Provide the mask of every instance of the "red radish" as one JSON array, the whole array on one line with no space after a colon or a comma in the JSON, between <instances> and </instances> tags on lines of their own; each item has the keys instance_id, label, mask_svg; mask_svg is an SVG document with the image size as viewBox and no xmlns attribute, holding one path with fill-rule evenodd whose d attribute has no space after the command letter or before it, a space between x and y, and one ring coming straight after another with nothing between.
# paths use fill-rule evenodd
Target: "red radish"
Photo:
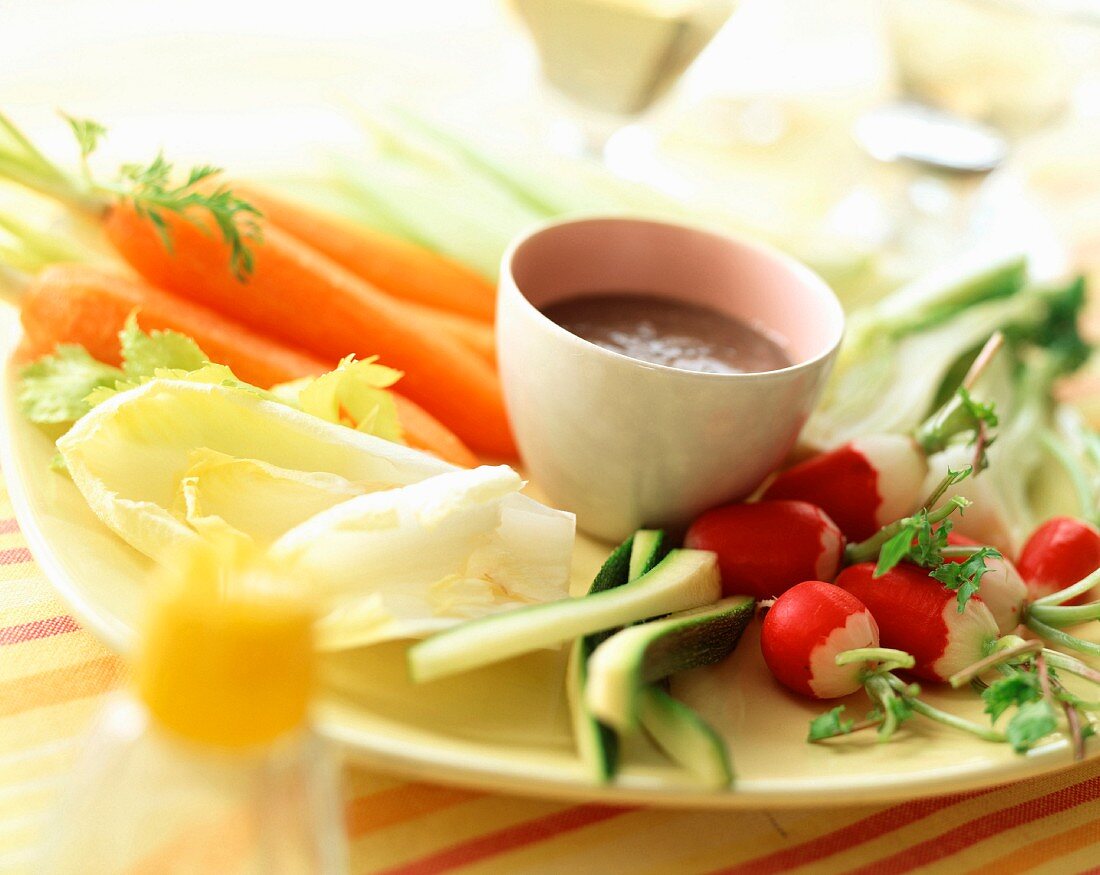
<instances>
[{"instance_id":1,"label":"red radish","mask_svg":"<svg viewBox=\"0 0 1100 875\"><path fill-rule=\"evenodd\" d=\"M979 594L981 600L993 615L1001 634L1007 634L1015 630L1022 621L1023 608L1029 597L1028 588L1016 566L1009 559L989 556L983 560L988 571L981 575ZM948 534L948 545L953 546L980 547L978 542L953 531ZM947 561L962 563L966 561L967 556L944 556ZM1069 582L1077 582L1078 577Z\"/></svg>"},{"instance_id":2,"label":"red radish","mask_svg":"<svg viewBox=\"0 0 1100 875\"><path fill-rule=\"evenodd\" d=\"M1004 500L991 476L983 475L968 477L952 487L950 495L960 495L972 502L965 513L954 520L954 526L956 531L985 545L992 546L1007 556L1016 556L1019 544L1005 510ZM931 457L929 461L930 470L922 488L931 493L947 469L958 470L972 463L974 452L972 447L956 444Z\"/></svg>"},{"instance_id":3,"label":"red radish","mask_svg":"<svg viewBox=\"0 0 1100 875\"><path fill-rule=\"evenodd\" d=\"M781 595L768 611L762 626L761 646L765 662L778 681L796 693L818 699L829 699L849 695L863 687L864 664L860 663L837 666L836 656L848 650L879 647L879 629L870 612L857 598L835 585L817 580L810 580L798 584Z\"/></svg>"},{"instance_id":4,"label":"red radish","mask_svg":"<svg viewBox=\"0 0 1100 875\"><path fill-rule=\"evenodd\" d=\"M859 563L844 570L837 578L836 584L852 594L868 608L878 624L882 646L908 651L917 661L912 673L929 680L945 681L952 675L984 658L990 646L998 637L998 627L993 615L978 597L969 598L962 613L958 611L956 593L929 577L927 570L904 562L878 578L873 577L875 567L874 563Z\"/></svg>"},{"instance_id":5,"label":"red radish","mask_svg":"<svg viewBox=\"0 0 1100 875\"><path fill-rule=\"evenodd\" d=\"M925 452L913 437L898 435L874 435L856 439L834 450L818 455L779 474L763 494L765 499L792 499L810 502L822 508L836 523L847 539L858 542L867 539L886 524L916 511L925 495L924 482L929 470Z\"/></svg>"},{"instance_id":6,"label":"red radish","mask_svg":"<svg viewBox=\"0 0 1100 875\"><path fill-rule=\"evenodd\" d=\"M1048 596L1084 578L1100 567L1100 530L1088 522L1070 517L1055 517L1042 524L1033 532L1020 553L1018 567L1033 600ZM1086 594L1068 602L1071 604L1080 604L1089 600Z\"/></svg>"},{"instance_id":7,"label":"red radish","mask_svg":"<svg viewBox=\"0 0 1100 875\"><path fill-rule=\"evenodd\" d=\"M707 511L693 522L686 535L685 545L690 548L714 551L717 555L724 595L746 594L762 599L778 596L796 584L810 579L831 580L839 570L845 543L844 538L834 522L819 508L802 501L764 501L752 504L731 504Z\"/></svg>"}]
</instances>

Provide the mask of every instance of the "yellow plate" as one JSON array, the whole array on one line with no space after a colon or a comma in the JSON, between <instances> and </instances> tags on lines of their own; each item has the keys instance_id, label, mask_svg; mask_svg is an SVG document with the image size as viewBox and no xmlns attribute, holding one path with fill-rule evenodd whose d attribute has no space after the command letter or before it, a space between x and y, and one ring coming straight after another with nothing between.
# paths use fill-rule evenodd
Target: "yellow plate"
<instances>
[{"instance_id":1,"label":"yellow plate","mask_svg":"<svg viewBox=\"0 0 1100 875\"><path fill-rule=\"evenodd\" d=\"M674 689L729 739L738 777L732 789L721 792L702 791L642 742L627 744L623 773L613 786L596 786L587 781L573 753L562 686L563 654L545 652L451 679L413 687L405 677L404 644L396 643L325 657L323 695L316 713L322 732L343 744L352 758L409 776L522 794L623 803L719 808L846 804L895 800L977 787L1059 769L1071 764L1067 742L1058 739L1023 756L915 717L891 744L879 745L868 732L824 746L805 743L808 721L825 708L784 693L771 679L759 656L757 623L753 623L733 657L721 666L678 676ZM148 561L118 538L94 517L71 481L47 467L55 451L49 434L23 421L15 405L16 374L10 363L4 381L3 411L7 419L1 458L15 511L36 560L81 621L115 649L126 651L141 607ZM934 691L927 698L973 720L982 721L981 702L969 692ZM590 580L607 548L584 540L577 546L576 579ZM858 695L850 701L853 712L866 707Z\"/></svg>"}]
</instances>

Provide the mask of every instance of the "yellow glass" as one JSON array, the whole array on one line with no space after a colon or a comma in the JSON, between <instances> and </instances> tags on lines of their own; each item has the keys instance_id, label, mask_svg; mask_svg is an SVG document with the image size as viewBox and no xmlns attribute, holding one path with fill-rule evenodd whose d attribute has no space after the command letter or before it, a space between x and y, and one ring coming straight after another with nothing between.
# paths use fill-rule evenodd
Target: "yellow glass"
<instances>
[{"instance_id":1,"label":"yellow glass","mask_svg":"<svg viewBox=\"0 0 1100 875\"><path fill-rule=\"evenodd\" d=\"M157 589L151 600L136 667L137 692L157 724L192 741L227 748L240 748L267 743L303 724L314 685L313 614L290 581L261 561L204 548L184 556Z\"/></svg>"}]
</instances>

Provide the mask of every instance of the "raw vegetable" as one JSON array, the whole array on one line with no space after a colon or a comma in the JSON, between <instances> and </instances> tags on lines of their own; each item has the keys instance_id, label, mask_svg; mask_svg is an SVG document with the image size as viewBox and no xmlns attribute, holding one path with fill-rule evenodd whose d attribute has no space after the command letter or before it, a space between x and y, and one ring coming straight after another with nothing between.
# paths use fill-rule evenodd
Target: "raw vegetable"
<instances>
[{"instance_id":1,"label":"raw vegetable","mask_svg":"<svg viewBox=\"0 0 1100 875\"><path fill-rule=\"evenodd\" d=\"M976 351L999 329L1019 341L1047 329L1052 316L1060 316L1069 289L1050 289L1027 285L1027 266L1024 258L990 260L981 253L928 274L851 317L847 336L822 403L809 422L802 438L815 446L830 448L870 434L898 434L910 432L944 399L955 387Z\"/></svg>"},{"instance_id":2,"label":"raw vegetable","mask_svg":"<svg viewBox=\"0 0 1100 875\"><path fill-rule=\"evenodd\" d=\"M376 490L336 504L282 534L271 547L270 555L310 581L328 603L356 618L357 632L349 628L338 640L339 647L358 646L391 635L389 627L415 628L418 635L454 626L456 619L479 618L513 608L564 596L569 575L574 523L569 515L553 511L519 494L523 481L511 468L485 466L467 471L453 471L396 489Z\"/></svg>"},{"instance_id":3,"label":"raw vegetable","mask_svg":"<svg viewBox=\"0 0 1100 875\"><path fill-rule=\"evenodd\" d=\"M107 234L122 254L147 280L220 310L257 329L322 356L377 355L404 372L403 393L436 416L476 451L507 458L516 456L495 371L484 359L451 337L427 330L401 305L277 228L266 228L264 247L257 249L254 270L246 284L216 266L225 259L222 244L185 222L168 220L173 238L173 251L167 251L153 228L137 213L122 204L111 211L106 221Z\"/></svg>"},{"instance_id":4,"label":"raw vegetable","mask_svg":"<svg viewBox=\"0 0 1100 875\"><path fill-rule=\"evenodd\" d=\"M984 544L991 544L1008 555L1016 555L1025 538L1049 513L1038 503L1036 486L1052 477L1051 456L1069 471L1083 501L1082 513L1087 514L1094 501L1095 485L1080 481L1087 477L1080 470L1091 465L1088 446L1079 446L1063 433L1060 424L1064 418L1052 399L1055 381L1078 366L1086 353L1075 327L1060 329L1051 346L1014 352L1003 364L1014 358L1008 380L996 387L983 386L983 390L1006 414L995 440L988 450L989 470L962 487L961 494L973 501L974 509L959 521L958 531ZM966 455L964 448L954 446L932 458L930 469L958 466ZM1081 286L1074 286L1064 305L1074 313L1080 306ZM1072 322L1076 315L1064 317Z\"/></svg>"},{"instance_id":5,"label":"raw vegetable","mask_svg":"<svg viewBox=\"0 0 1100 875\"><path fill-rule=\"evenodd\" d=\"M972 435L978 446L972 454L984 459L987 429L998 424L993 409L974 400L964 386L958 392L916 429L912 436L885 434L857 438L838 448L811 458L779 474L764 492L764 499L797 499L815 504L833 519L849 541L865 540L889 522L916 510L930 489L926 484L930 469L928 456L944 449L960 434Z\"/></svg>"},{"instance_id":6,"label":"raw vegetable","mask_svg":"<svg viewBox=\"0 0 1100 875\"><path fill-rule=\"evenodd\" d=\"M66 423L75 421L95 404L118 392L158 376L184 377L193 371L200 380L261 391L240 380L225 365L210 365L206 354L191 338L171 330L144 332L138 327L138 311L131 311L111 345L120 368L92 358L82 345L61 344L53 354L37 360L23 370L19 400L24 415L35 423ZM277 385L272 395L321 418L429 451L445 460L470 468L477 464L476 458L452 433L413 403L387 390L401 374L368 360L356 362L348 358L333 372ZM90 327L86 339L95 339L95 323L90 319L78 324Z\"/></svg>"},{"instance_id":7,"label":"raw vegetable","mask_svg":"<svg viewBox=\"0 0 1100 875\"><path fill-rule=\"evenodd\" d=\"M1088 522L1070 517L1055 517L1045 522L1034 531L1022 549L1017 566L1032 599L1040 599L1072 585L1100 567L1100 530ZM1072 600L1070 604L1079 603L1079 600Z\"/></svg>"},{"instance_id":8,"label":"raw vegetable","mask_svg":"<svg viewBox=\"0 0 1100 875\"><path fill-rule=\"evenodd\" d=\"M572 159L524 147L513 148L471 133L456 133L396 107L389 111L373 111L363 119L376 147L367 156L339 156L331 163L331 177L320 194L326 208L334 206L333 189L341 195L342 212L359 221L367 221L456 258L489 277L496 277L503 251L513 237L536 222L567 215L630 213L681 221L705 221L714 226L744 231L744 224L725 211L704 209L612 173L598 162ZM299 191L313 201L317 195ZM365 203L372 215L362 215Z\"/></svg>"},{"instance_id":9,"label":"raw vegetable","mask_svg":"<svg viewBox=\"0 0 1100 875\"><path fill-rule=\"evenodd\" d=\"M838 586L821 581L806 581L783 594L769 610L762 632L761 644L765 659L775 678L796 693L816 699L845 697L862 687L872 703L872 709L860 722L844 718L845 705L838 706L812 720L807 741L817 742L877 726L879 741L886 741L915 713L992 741L1004 740L998 733L956 717L921 700L919 686L901 681L893 672L914 669L915 657L901 650L879 647L879 629L868 608L858 599Z\"/></svg>"},{"instance_id":10,"label":"raw vegetable","mask_svg":"<svg viewBox=\"0 0 1100 875\"><path fill-rule=\"evenodd\" d=\"M911 654L915 660L913 673L928 680L943 681L986 656L999 634L997 624L992 614L979 598L969 598L960 612L956 593L928 575L927 570L903 562L877 578L875 564L864 562L845 569L836 579L836 584L854 596L868 608L879 627L881 645Z\"/></svg>"},{"instance_id":11,"label":"raw vegetable","mask_svg":"<svg viewBox=\"0 0 1100 875\"><path fill-rule=\"evenodd\" d=\"M868 537L888 522L913 511L915 502L921 495L928 467L925 454L911 436L882 434L856 439L836 449L813 457L779 474L763 494L766 500L796 499L819 506L834 521L847 539L860 540Z\"/></svg>"},{"instance_id":12,"label":"raw vegetable","mask_svg":"<svg viewBox=\"0 0 1100 875\"><path fill-rule=\"evenodd\" d=\"M593 780L606 783L615 774L618 756L618 736L614 731L602 725L591 712L584 701L584 690L588 675L588 660L594 650L608 636L606 631L580 637L572 644L566 671L567 698L570 710L574 739L580 759L588 769ZM640 533L636 533L615 549L602 566L586 594L591 595L621 586L641 574L631 574L634 543Z\"/></svg>"},{"instance_id":13,"label":"raw vegetable","mask_svg":"<svg viewBox=\"0 0 1100 875\"><path fill-rule=\"evenodd\" d=\"M434 161L409 160L404 157L374 153L366 163L337 156L331 161L331 172L351 197L366 201L374 211L381 213L389 227L400 229L403 236L459 262L491 280L497 278L502 254L518 232L539 222L544 216L520 202L506 190L466 172L465 168Z\"/></svg>"},{"instance_id":14,"label":"raw vegetable","mask_svg":"<svg viewBox=\"0 0 1100 875\"><path fill-rule=\"evenodd\" d=\"M721 589L714 554L697 550L674 550L645 576L617 588L580 599L567 599L551 604L530 606L496 617L489 617L467 623L415 645L408 653L410 674L418 682L432 680L503 660L536 649L555 646L579 636L664 614L710 603L718 598Z\"/></svg>"},{"instance_id":15,"label":"raw vegetable","mask_svg":"<svg viewBox=\"0 0 1100 875\"><path fill-rule=\"evenodd\" d=\"M697 713L656 686L650 685L640 691L638 702L639 721L656 744L672 759L689 770L704 786L716 789L728 787L734 777L726 743Z\"/></svg>"},{"instance_id":16,"label":"raw vegetable","mask_svg":"<svg viewBox=\"0 0 1100 875\"><path fill-rule=\"evenodd\" d=\"M108 397L80 419L58 443L64 463L93 512L128 543L160 562L170 562L180 546L200 541L248 541L265 544L317 590L328 612L318 628L323 647L344 647L436 631L465 618L532 602L561 599L566 595L573 536L573 516L544 507L517 493L522 481L506 467L461 471L436 458L297 410L251 387L224 384L225 373L210 366L174 379L158 378Z\"/></svg>"},{"instance_id":17,"label":"raw vegetable","mask_svg":"<svg viewBox=\"0 0 1100 875\"><path fill-rule=\"evenodd\" d=\"M727 657L736 646L744 629L754 612L755 602L749 596L733 596L717 603L680 612L662 619L633 626L616 633L597 647L590 660L585 696L589 709L601 721L621 731L632 730L638 725L639 698L647 685L681 671L713 664Z\"/></svg>"},{"instance_id":18,"label":"raw vegetable","mask_svg":"<svg viewBox=\"0 0 1100 875\"><path fill-rule=\"evenodd\" d=\"M1028 599L1028 588L1015 565L998 552L985 548L977 542L951 530L947 537L947 547L941 552L945 561L961 566L980 564L979 583L981 600L994 616L999 630L1003 635L1013 631L1022 623L1024 609ZM972 573L968 568L963 573Z\"/></svg>"},{"instance_id":19,"label":"raw vegetable","mask_svg":"<svg viewBox=\"0 0 1100 875\"><path fill-rule=\"evenodd\" d=\"M929 510L951 489L971 475L972 469L968 466L958 471L948 470L947 474L936 486L917 513L892 522L864 541L847 545L844 559L851 564L877 559L874 576L879 578L904 561L929 570L929 575L956 593L960 613L970 598L979 591L982 578L988 571L986 559L1001 557L997 550L987 547L965 548L965 561L954 563L945 561L945 553L949 548L954 523L951 517L957 512L961 513L970 507L970 501L956 494L934 510Z\"/></svg>"},{"instance_id":20,"label":"raw vegetable","mask_svg":"<svg viewBox=\"0 0 1100 875\"><path fill-rule=\"evenodd\" d=\"M252 186L234 184L234 190L261 209L267 220L305 242L348 270L387 293L409 301L491 322L495 313L495 289L489 282L463 265L401 239L288 201L278 196Z\"/></svg>"},{"instance_id":21,"label":"raw vegetable","mask_svg":"<svg viewBox=\"0 0 1100 875\"><path fill-rule=\"evenodd\" d=\"M652 739L669 757L689 770L707 786L725 786L733 779L728 750L723 740L690 708L674 699L657 686L648 685L638 693L639 722ZM599 721L585 702L585 688L588 677L588 661L593 651L612 634L613 629L578 638L572 646L567 670L567 696L579 755L595 781L606 782L612 778L616 769L619 743L617 733ZM640 530L612 553L599 572L589 590L589 595L622 585L650 571L666 553L665 534L659 530Z\"/></svg>"},{"instance_id":22,"label":"raw vegetable","mask_svg":"<svg viewBox=\"0 0 1100 875\"><path fill-rule=\"evenodd\" d=\"M642 576L656 566L669 550L668 540L666 534L663 530L654 530L644 529L637 531L631 540L630 558L628 572L628 579L632 580Z\"/></svg>"},{"instance_id":23,"label":"raw vegetable","mask_svg":"<svg viewBox=\"0 0 1100 875\"><path fill-rule=\"evenodd\" d=\"M711 550L717 554L723 589L725 595L745 594L758 598L775 597L799 582L810 579L832 579L839 569L844 549L844 537L835 524L822 509L803 501L774 500L750 504L731 504L705 512L693 522L686 535L685 543L689 548Z\"/></svg>"},{"instance_id":24,"label":"raw vegetable","mask_svg":"<svg viewBox=\"0 0 1100 875\"><path fill-rule=\"evenodd\" d=\"M767 611L761 630L761 648L765 662L777 680L793 692L816 699L838 698L858 691L863 685L864 664L859 662L837 665L836 656L847 651L879 648L879 628L869 610L855 596L838 586L821 581L810 580L801 583L783 593Z\"/></svg>"},{"instance_id":25,"label":"raw vegetable","mask_svg":"<svg viewBox=\"0 0 1100 875\"><path fill-rule=\"evenodd\" d=\"M46 268L19 293L20 316L25 336L25 356L36 357L52 352L57 344L78 344L98 361L117 366L121 359L118 334L131 313L138 312L138 324L146 331L171 329L193 338L210 358L231 368L242 380L264 388L280 382L327 371L333 364L272 340L230 320L216 312L160 290L140 280L117 271L82 265L59 265Z\"/></svg>"},{"instance_id":26,"label":"raw vegetable","mask_svg":"<svg viewBox=\"0 0 1100 875\"><path fill-rule=\"evenodd\" d=\"M471 317L436 309L406 301L404 305L417 319L421 320L428 326L450 335L494 367L496 363L496 337L491 324Z\"/></svg>"},{"instance_id":27,"label":"raw vegetable","mask_svg":"<svg viewBox=\"0 0 1100 875\"><path fill-rule=\"evenodd\" d=\"M613 776L617 766L618 736L613 730L601 724L588 708L584 700L584 690L588 676L588 661L592 653L615 630L606 630L578 638L572 645L567 666L567 696L573 724L574 736L580 758L586 764L595 780L605 782ZM601 568L588 591L590 595L620 586L649 572L668 552L665 534L662 530L640 530L615 550ZM666 719L675 719L666 712Z\"/></svg>"},{"instance_id":28,"label":"raw vegetable","mask_svg":"<svg viewBox=\"0 0 1100 875\"><path fill-rule=\"evenodd\" d=\"M437 419L417 404L401 395L394 393L394 399L400 424L405 442L411 447L431 453L448 462L463 467L473 467L479 464L477 456L451 431Z\"/></svg>"},{"instance_id":29,"label":"raw vegetable","mask_svg":"<svg viewBox=\"0 0 1100 875\"><path fill-rule=\"evenodd\" d=\"M204 305L324 359L336 360L350 353L381 356L405 372L404 392L439 418L475 449L502 457L515 456L497 376L484 359L448 335L429 330L403 306L303 242L272 225L264 229L258 210L226 188L211 186L218 168L196 167L180 185L172 181L173 168L160 156L148 166L126 165L118 185L95 183L88 172L78 175L64 171L38 151L6 117L0 116L0 175L60 201L71 210L99 218L110 243L148 282ZM91 122L70 120L86 163L104 129Z\"/></svg>"},{"instance_id":30,"label":"raw vegetable","mask_svg":"<svg viewBox=\"0 0 1100 875\"><path fill-rule=\"evenodd\" d=\"M1061 675L1073 675L1077 679L1100 685L1100 674L1074 657L1045 648L1041 641L1007 636L998 642L986 658L951 678L952 686L960 687L971 682L979 689L992 723L996 724L1005 713L1012 714L1004 728L1005 738L1018 753L1024 753L1059 727L1058 710L1063 713L1076 760L1084 759L1086 737L1094 733L1095 725L1089 715L1100 707L1098 703L1088 701L1066 688ZM982 678L995 670L1000 677L987 683Z\"/></svg>"}]
</instances>

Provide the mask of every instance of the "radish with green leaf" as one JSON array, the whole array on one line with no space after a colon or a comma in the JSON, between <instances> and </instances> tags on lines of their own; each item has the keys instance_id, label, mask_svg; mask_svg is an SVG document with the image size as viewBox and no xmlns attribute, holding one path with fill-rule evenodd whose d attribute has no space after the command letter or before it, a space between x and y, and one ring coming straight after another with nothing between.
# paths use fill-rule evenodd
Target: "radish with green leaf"
<instances>
[{"instance_id":1,"label":"radish with green leaf","mask_svg":"<svg viewBox=\"0 0 1100 875\"><path fill-rule=\"evenodd\" d=\"M837 665L836 656L852 650L868 651L879 646L879 628L869 610L854 596L833 584L817 580L807 580L784 592L767 611L761 630L761 648L765 662L777 680L793 692L816 699L829 699L847 696L863 687L863 665L856 663Z\"/></svg>"},{"instance_id":2,"label":"radish with green leaf","mask_svg":"<svg viewBox=\"0 0 1100 875\"><path fill-rule=\"evenodd\" d=\"M960 435L972 434L977 470L983 468L988 429L996 426L997 418L992 406L980 403L970 395L969 388L1000 346L1000 335L995 335L983 350L957 392L910 435L883 434L861 437L796 465L778 475L764 493L765 500L786 499L807 501L823 509L836 523L849 541L867 539L889 522L916 510L926 491L925 483L929 470L928 457L954 443Z\"/></svg>"},{"instance_id":3,"label":"radish with green leaf","mask_svg":"<svg viewBox=\"0 0 1100 875\"><path fill-rule=\"evenodd\" d=\"M817 742L867 728L877 727L879 739L885 741L910 717L916 713L990 741L1004 741L1002 734L954 716L920 700L920 687L896 678L894 670L914 668L915 658L900 650L880 647L878 627L868 608L850 593L823 581L805 581L782 594L770 608L763 625L761 643L765 661L778 681L794 692L815 699L840 698L863 688L873 706L861 721L843 718L844 706L839 706L811 721L808 741Z\"/></svg>"},{"instance_id":4,"label":"radish with green leaf","mask_svg":"<svg viewBox=\"0 0 1100 875\"><path fill-rule=\"evenodd\" d=\"M1100 567L1100 530L1087 521L1068 517L1055 517L1042 524L1033 532L1020 553L1018 567L1032 598L1039 599L1053 594L1077 582ZM1077 603L1084 599L1083 595L1070 603Z\"/></svg>"},{"instance_id":5,"label":"radish with green leaf","mask_svg":"<svg viewBox=\"0 0 1100 875\"><path fill-rule=\"evenodd\" d=\"M749 595L759 598L772 598L804 580L831 580L839 569L844 551L844 538L837 526L823 510L807 502L778 500L746 504L730 504L705 512L693 522L686 535L685 544L692 549L708 550L717 554L724 595Z\"/></svg>"},{"instance_id":6,"label":"radish with green leaf","mask_svg":"<svg viewBox=\"0 0 1100 875\"><path fill-rule=\"evenodd\" d=\"M928 680L943 681L985 657L999 637L999 630L994 616L980 598L968 597L962 601L961 594L929 576L928 570L909 563L901 563L876 578L876 564L862 562L845 569L835 582L865 605L878 624L881 644L904 651L916 658L913 673Z\"/></svg>"},{"instance_id":7,"label":"radish with green leaf","mask_svg":"<svg viewBox=\"0 0 1100 875\"><path fill-rule=\"evenodd\" d=\"M952 530L947 536L947 546L942 550L943 559L958 567L939 570L938 579L957 591L968 580L977 579L980 590L980 598L993 615L1002 634L1012 632L1022 623L1024 610L1029 594L1028 588L1016 566L992 547L983 545Z\"/></svg>"}]
</instances>

